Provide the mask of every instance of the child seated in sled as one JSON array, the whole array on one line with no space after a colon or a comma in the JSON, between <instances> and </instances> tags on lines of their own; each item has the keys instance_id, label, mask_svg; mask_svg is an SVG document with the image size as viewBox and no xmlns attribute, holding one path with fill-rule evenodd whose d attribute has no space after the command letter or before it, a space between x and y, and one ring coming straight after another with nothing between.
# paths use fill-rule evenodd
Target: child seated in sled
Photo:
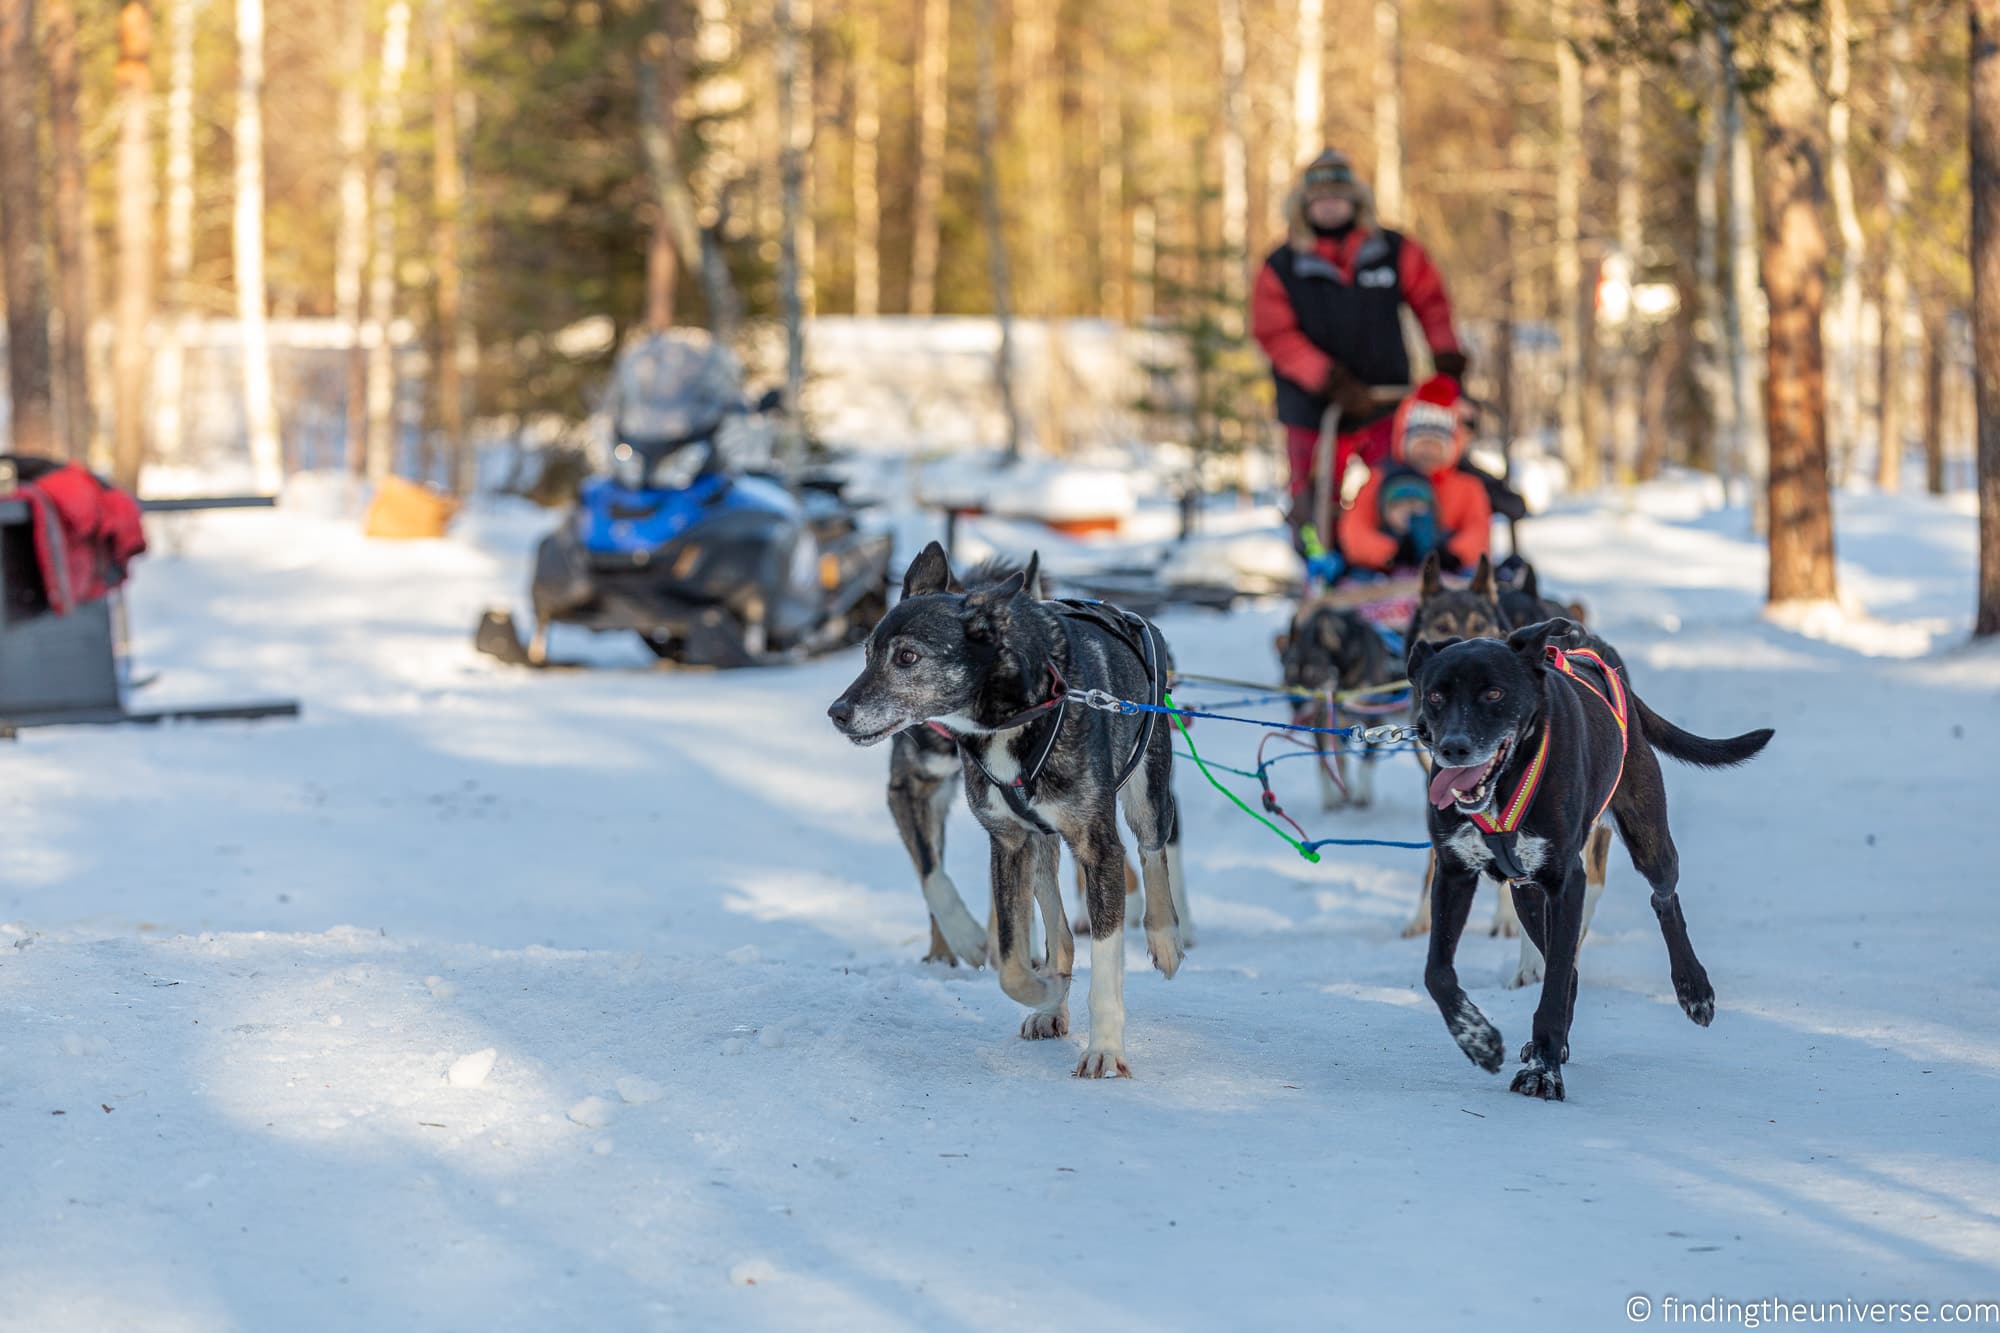
<instances>
[{"instance_id":1,"label":"child seated in sled","mask_svg":"<svg viewBox=\"0 0 2000 1333\"><path fill-rule=\"evenodd\" d=\"M1447 571L1471 570L1489 552L1492 509L1486 488L1478 477L1458 468L1468 433L1457 381L1438 375L1425 383L1397 409L1388 464L1373 474L1338 523L1339 546L1346 563L1352 568L1386 573L1420 566L1435 551Z\"/></svg>"}]
</instances>

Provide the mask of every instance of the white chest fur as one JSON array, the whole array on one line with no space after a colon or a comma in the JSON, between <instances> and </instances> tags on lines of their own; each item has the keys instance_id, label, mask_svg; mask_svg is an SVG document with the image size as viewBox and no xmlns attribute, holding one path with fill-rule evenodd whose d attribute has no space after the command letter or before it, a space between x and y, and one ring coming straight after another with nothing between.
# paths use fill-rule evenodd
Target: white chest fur
<instances>
[{"instance_id":1,"label":"white chest fur","mask_svg":"<svg viewBox=\"0 0 2000 1333\"><path fill-rule=\"evenodd\" d=\"M1468 821L1443 845L1462 865L1476 873L1486 872L1494 859L1478 828ZM1515 836L1514 855L1529 878L1534 877L1547 860L1549 845L1547 840L1531 834L1521 833Z\"/></svg>"}]
</instances>

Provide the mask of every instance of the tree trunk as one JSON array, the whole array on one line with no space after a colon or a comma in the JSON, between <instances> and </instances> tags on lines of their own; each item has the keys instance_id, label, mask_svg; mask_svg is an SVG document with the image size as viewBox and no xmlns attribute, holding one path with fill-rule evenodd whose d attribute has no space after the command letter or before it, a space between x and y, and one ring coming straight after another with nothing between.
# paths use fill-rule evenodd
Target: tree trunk
<instances>
[{"instance_id":1,"label":"tree trunk","mask_svg":"<svg viewBox=\"0 0 2000 1333\"><path fill-rule=\"evenodd\" d=\"M154 275L153 213L156 193L152 137L151 12L144 0L127 0L120 12L117 74L119 127L116 155L117 197L117 275L113 478L119 486L135 492L145 463Z\"/></svg>"},{"instance_id":2,"label":"tree trunk","mask_svg":"<svg viewBox=\"0 0 2000 1333\"><path fill-rule=\"evenodd\" d=\"M1128 317L1125 296L1131 261L1124 198L1124 166L1123 89L1111 75L1111 60L1103 32L1091 32L1086 37L1092 65L1085 75L1096 123L1095 180L1097 207L1098 307L1102 318L1121 323Z\"/></svg>"},{"instance_id":3,"label":"tree trunk","mask_svg":"<svg viewBox=\"0 0 2000 1333\"><path fill-rule=\"evenodd\" d=\"M169 83L166 120L165 294L174 317L166 322L155 371L153 457L173 464L184 461L184 392L186 344L191 334L192 298L189 286L193 252L193 148L194 0L168 0Z\"/></svg>"},{"instance_id":4,"label":"tree trunk","mask_svg":"<svg viewBox=\"0 0 2000 1333\"><path fill-rule=\"evenodd\" d=\"M92 433L87 345L90 319L88 286L83 257L87 218L85 165L80 118L76 20L73 0L49 0L46 16L47 59L50 93L50 138L54 159L53 222L57 303L62 319L58 351L60 424L67 457L79 461L87 460Z\"/></svg>"},{"instance_id":5,"label":"tree trunk","mask_svg":"<svg viewBox=\"0 0 2000 1333\"><path fill-rule=\"evenodd\" d=\"M1293 97L1293 142L1292 166L1296 168L1312 160L1323 149L1324 19L1324 0L1296 0L1295 51L1296 58Z\"/></svg>"},{"instance_id":6,"label":"tree trunk","mask_svg":"<svg viewBox=\"0 0 2000 1333\"><path fill-rule=\"evenodd\" d=\"M940 206L944 177L948 104L948 67L951 0L922 0L922 30L917 73L918 127L918 155L912 213L911 270L909 308L911 315L930 316L936 312L936 285L940 247Z\"/></svg>"},{"instance_id":7,"label":"tree trunk","mask_svg":"<svg viewBox=\"0 0 2000 1333\"><path fill-rule=\"evenodd\" d=\"M1221 137L1222 195L1221 229L1222 291L1221 314L1224 337L1239 338L1243 335L1249 283L1247 109L1248 96L1245 88L1246 44L1243 0L1218 0L1222 96Z\"/></svg>"},{"instance_id":8,"label":"tree trunk","mask_svg":"<svg viewBox=\"0 0 2000 1333\"><path fill-rule=\"evenodd\" d=\"M736 342L743 318L742 304L716 232L702 229L694 197L681 165L675 107L678 93L679 67L678 43L685 0L661 0L654 58L642 61L639 76L641 142L657 209L680 262L698 270L714 338L726 345Z\"/></svg>"},{"instance_id":9,"label":"tree trunk","mask_svg":"<svg viewBox=\"0 0 2000 1333\"><path fill-rule=\"evenodd\" d=\"M1555 50L1559 86L1555 184L1555 298L1561 335L1562 381L1560 404L1561 451L1573 486L1581 490L1595 489L1600 482L1597 451L1585 432L1585 328L1580 234L1583 91L1580 62L1572 41L1573 17L1572 0L1554 0Z\"/></svg>"},{"instance_id":10,"label":"tree trunk","mask_svg":"<svg viewBox=\"0 0 2000 1333\"><path fill-rule=\"evenodd\" d=\"M854 120L852 165L854 221L854 315L866 318L878 315L881 303L880 257L881 212L878 167L878 141L880 129L879 14L872 6L857 13L853 71Z\"/></svg>"},{"instance_id":11,"label":"tree trunk","mask_svg":"<svg viewBox=\"0 0 2000 1333\"><path fill-rule=\"evenodd\" d=\"M1374 0L1375 49L1374 54L1374 133L1377 159L1374 186L1377 212L1385 221L1407 223L1403 181L1402 95L1401 89L1402 45L1400 25L1400 0Z\"/></svg>"},{"instance_id":12,"label":"tree trunk","mask_svg":"<svg viewBox=\"0 0 2000 1333\"><path fill-rule=\"evenodd\" d=\"M1020 302L1027 315L1051 319L1064 311L1064 210L1062 174L1063 127L1061 118L1062 74L1056 31L1059 0L1013 0L1010 39L1011 77L1008 91L1013 109L1010 119L1011 139L1019 145L1025 168L1025 197L1036 201L1035 206L1014 214L1016 227L1025 233L1025 256L1021 265ZM1046 427L1037 436L1042 445L1051 444Z\"/></svg>"},{"instance_id":13,"label":"tree trunk","mask_svg":"<svg viewBox=\"0 0 2000 1333\"><path fill-rule=\"evenodd\" d=\"M339 183L339 218L335 252L335 314L347 337L344 431L349 469L358 476L366 471L368 360L364 323L365 274L368 261L369 207L367 153L367 114L363 80L367 63L367 0L341 0L343 68L337 106L337 128L341 165Z\"/></svg>"},{"instance_id":14,"label":"tree trunk","mask_svg":"<svg viewBox=\"0 0 2000 1333\"><path fill-rule=\"evenodd\" d=\"M269 351L264 270L262 104L264 77L264 0L237 0L238 83L235 134L234 260L241 331L245 415L253 475L260 490L274 494L282 484L283 470Z\"/></svg>"},{"instance_id":15,"label":"tree trunk","mask_svg":"<svg viewBox=\"0 0 2000 1333\"><path fill-rule=\"evenodd\" d=\"M1496 275L1495 308L1496 331L1489 376L1496 415L1499 419L1503 466L1511 467L1511 447L1515 421L1515 345L1519 320L1519 255L1532 228L1532 216L1513 190L1506 190L1494 214L1500 267ZM1504 54L1499 68L1507 90L1497 113L1495 135L1500 157L1511 173L1520 167L1525 145L1518 133L1518 104ZM1510 0L1490 0L1489 10L1496 42L1504 46L1509 36Z\"/></svg>"},{"instance_id":16,"label":"tree trunk","mask_svg":"<svg viewBox=\"0 0 2000 1333\"><path fill-rule=\"evenodd\" d=\"M1820 147L1815 132L1826 114L1810 64L1811 34L1804 16L1792 11L1772 21L1772 82L1767 94L1767 120L1762 154L1763 186L1762 275L1769 311L1766 393L1770 445L1769 508L1769 601L1774 604L1833 599L1837 592L1827 449L1822 327L1828 250L1822 217L1825 194Z\"/></svg>"},{"instance_id":17,"label":"tree trunk","mask_svg":"<svg viewBox=\"0 0 2000 1333\"><path fill-rule=\"evenodd\" d=\"M1005 458L1011 464L1021 455L1021 429L1013 382L1013 336L1009 268L996 162L998 130L998 95L995 65L995 0L978 0L978 75L976 133L981 179L981 198L992 288L992 304L1000 335L995 365L995 378L1006 425Z\"/></svg>"},{"instance_id":18,"label":"tree trunk","mask_svg":"<svg viewBox=\"0 0 2000 1333\"><path fill-rule=\"evenodd\" d=\"M1926 466L1927 491L1933 495L1944 495L1946 491L1943 421L1944 373L1949 323L1942 311L1930 311L1926 320L1923 416L1923 438Z\"/></svg>"},{"instance_id":19,"label":"tree trunk","mask_svg":"<svg viewBox=\"0 0 2000 1333\"><path fill-rule=\"evenodd\" d=\"M1977 481L1979 501L1979 563L1975 636L2000 636L2000 0L1970 0L1969 133L1971 166L1974 362L1977 429Z\"/></svg>"},{"instance_id":20,"label":"tree trunk","mask_svg":"<svg viewBox=\"0 0 2000 1333\"><path fill-rule=\"evenodd\" d=\"M396 215L398 144L402 121L402 81L407 62L410 10L409 0L391 0L386 10L381 63L374 111L375 155L370 212L373 234L367 286L367 323L369 334L366 394L366 476L377 483L394 471L399 432L397 417L398 388L393 331L397 290Z\"/></svg>"},{"instance_id":21,"label":"tree trunk","mask_svg":"<svg viewBox=\"0 0 2000 1333\"><path fill-rule=\"evenodd\" d=\"M812 0L780 0L789 12L788 25L796 46L791 76L780 82L790 100L788 131L781 129L782 153L790 154L790 169L781 164L781 190L788 192L790 216L783 226L792 239L797 297L801 321L797 332L798 354L787 363L801 378L790 402L797 445L803 447L804 433L799 399L804 383L803 320L817 313L817 205L814 176L817 121L815 90L815 32Z\"/></svg>"},{"instance_id":22,"label":"tree trunk","mask_svg":"<svg viewBox=\"0 0 2000 1333\"><path fill-rule=\"evenodd\" d=\"M433 159L436 395L436 422L445 453L447 485L453 494L466 495L472 482L464 428L464 395L460 363L462 283L460 259L461 212L464 192L458 135L456 23L453 0L431 0L431 67L433 98ZM426 468L423 476L428 480L434 469Z\"/></svg>"},{"instance_id":23,"label":"tree trunk","mask_svg":"<svg viewBox=\"0 0 2000 1333\"><path fill-rule=\"evenodd\" d=\"M1768 446L1758 352L1762 344L1757 317L1759 274L1755 218L1755 186L1749 137L1744 120L1744 100L1732 29L1719 22L1717 32L1724 85L1723 136L1728 149L1730 184L1728 223L1731 277L1724 308L1725 338L1728 350L1732 415L1736 426L1733 467L1746 484L1753 530L1763 532L1767 526L1765 480L1768 473Z\"/></svg>"},{"instance_id":24,"label":"tree trunk","mask_svg":"<svg viewBox=\"0 0 2000 1333\"><path fill-rule=\"evenodd\" d=\"M804 187L812 127L808 66L810 61L796 8L800 0L776 0L774 11L775 48L780 155L781 214L778 278L780 311L786 346L783 447L792 476L803 459L802 396L805 376L803 322L807 306L805 266L810 256L804 245Z\"/></svg>"},{"instance_id":25,"label":"tree trunk","mask_svg":"<svg viewBox=\"0 0 2000 1333\"><path fill-rule=\"evenodd\" d=\"M1712 104L1700 117L1700 152L1696 178L1698 319L1696 323L1700 376L1712 429L1710 453L1717 475L1727 478L1738 429L1730 386L1724 293L1720 278L1720 240L1721 220L1719 182L1725 141L1719 115ZM1700 62L1710 77L1701 81L1715 93L1724 86L1712 41L1702 39Z\"/></svg>"},{"instance_id":26,"label":"tree trunk","mask_svg":"<svg viewBox=\"0 0 2000 1333\"><path fill-rule=\"evenodd\" d=\"M651 134L664 134L670 141L678 132L682 51L677 21L683 9L670 0L658 9L657 25L645 41L651 56L640 62L640 139L643 145ZM652 236L646 240L646 331L663 333L674 325L674 293L680 284L680 251L674 242L674 227L655 187L652 203Z\"/></svg>"},{"instance_id":27,"label":"tree trunk","mask_svg":"<svg viewBox=\"0 0 2000 1333\"><path fill-rule=\"evenodd\" d=\"M1847 0L1826 0L1829 61L1827 84L1829 184L1841 241L1840 278L1831 339L1834 398L1830 432L1836 479L1844 479L1860 440L1860 357L1862 309L1861 279L1866 247L1855 201L1850 162L1850 50L1852 39ZM1892 58L1890 77L1893 83L1901 78Z\"/></svg>"},{"instance_id":28,"label":"tree trunk","mask_svg":"<svg viewBox=\"0 0 2000 1333\"><path fill-rule=\"evenodd\" d=\"M49 330L50 314L41 208L43 178L39 137L39 73L41 65L33 0L0 0L0 268L4 268L6 305L8 378L13 453L52 456L57 452Z\"/></svg>"},{"instance_id":29,"label":"tree trunk","mask_svg":"<svg viewBox=\"0 0 2000 1333\"><path fill-rule=\"evenodd\" d=\"M1878 402L1877 487L1890 493L1899 488L1904 438L1905 373L1908 284L1904 261L1904 230L1909 210L1909 189L1903 161L1911 130L1910 97L1905 70L1912 60L1909 0L1897 0L1890 21L1887 67L1887 127L1883 145L1884 264L1881 315L1881 373Z\"/></svg>"},{"instance_id":30,"label":"tree trunk","mask_svg":"<svg viewBox=\"0 0 2000 1333\"><path fill-rule=\"evenodd\" d=\"M1625 318L1621 330L1614 390L1613 443L1617 483L1629 486L1637 475L1640 446L1641 414L1640 328L1636 297L1641 275L1643 240L1641 208L1640 116L1641 112L1639 68L1633 59L1625 60L1618 72L1617 184L1616 201L1618 247L1625 264L1628 288ZM1634 12L1633 0L1621 0L1620 13L1629 17Z\"/></svg>"}]
</instances>

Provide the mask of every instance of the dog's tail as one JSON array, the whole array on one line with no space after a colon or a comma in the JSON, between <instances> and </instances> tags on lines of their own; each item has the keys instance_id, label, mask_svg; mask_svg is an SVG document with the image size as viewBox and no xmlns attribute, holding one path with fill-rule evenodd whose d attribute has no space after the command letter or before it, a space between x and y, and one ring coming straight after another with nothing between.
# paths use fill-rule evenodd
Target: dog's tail
<instances>
[{"instance_id":1,"label":"dog's tail","mask_svg":"<svg viewBox=\"0 0 2000 1333\"><path fill-rule=\"evenodd\" d=\"M1645 736L1654 748L1681 762L1704 768L1725 768L1743 764L1761 752L1775 734L1772 729L1762 728L1728 739L1711 739L1689 733L1655 713L1635 695L1630 695L1631 702Z\"/></svg>"}]
</instances>

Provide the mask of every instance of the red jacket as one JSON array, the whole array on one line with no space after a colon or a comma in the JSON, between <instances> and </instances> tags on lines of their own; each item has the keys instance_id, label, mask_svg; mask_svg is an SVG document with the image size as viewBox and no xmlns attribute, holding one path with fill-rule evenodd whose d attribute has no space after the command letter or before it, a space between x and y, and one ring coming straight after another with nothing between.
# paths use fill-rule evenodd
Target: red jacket
<instances>
[{"instance_id":1,"label":"red jacket","mask_svg":"<svg viewBox=\"0 0 2000 1333\"><path fill-rule=\"evenodd\" d=\"M1251 299L1251 329L1280 379L1317 398L1334 358L1302 326L1303 321L1274 262L1286 254L1281 248L1260 270ZM1412 239L1389 232L1396 245L1397 295L1416 317L1433 354L1461 351L1453 326L1450 303L1442 280L1426 252ZM1333 267L1342 285L1354 291L1356 258L1377 232L1359 226L1343 237L1316 237L1313 252ZM1392 340L1401 347L1401 326L1384 319L1380 327L1354 331L1376 341ZM1360 367L1348 366L1366 382L1376 382ZM1289 423L1309 425L1315 421Z\"/></svg>"},{"instance_id":2,"label":"red jacket","mask_svg":"<svg viewBox=\"0 0 2000 1333\"><path fill-rule=\"evenodd\" d=\"M103 597L123 582L129 562L146 549L140 507L129 495L103 483L81 466L67 463L22 484L16 497L27 502L33 516L35 545L48 603L56 614L66 615L78 606Z\"/></svg>"}]
</instances>

